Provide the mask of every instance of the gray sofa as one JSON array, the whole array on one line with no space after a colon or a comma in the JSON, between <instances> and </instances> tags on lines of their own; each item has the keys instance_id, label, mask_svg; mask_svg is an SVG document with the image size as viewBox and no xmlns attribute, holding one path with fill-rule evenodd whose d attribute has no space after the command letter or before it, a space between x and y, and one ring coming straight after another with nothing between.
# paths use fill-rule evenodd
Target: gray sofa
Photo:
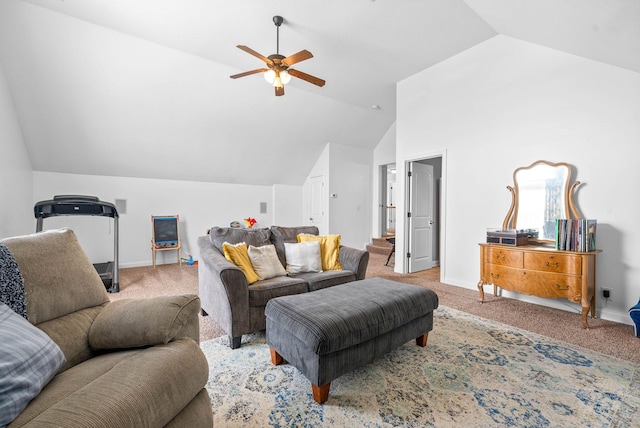
<instances>
[{"instance_id":1,"label":"gray sofa","mask_svg":"<svg viewBox=\"0 0 640 428\"><path fill-rule=\"evenodd\" d=\"M265 306L271 298L309 292L357 280L364 279L369 258L367 251L341 246L339 256L342 270L332 270L294 274L261 280L249 285L242 270L225 258L222 246L224 242L235 244L242 242L257 247L273 244L282 266L286 268L285 243L296 243L298 234L302 233L318 235L320 231L314 226L292 227L271 226L270 228L244 229L236 229L224 227L212 227L207 236L198 237L200 256L198 264L199 278L199 294L201 301L202 314L212 316L215 320L228 334L231 348L236 350L241 344L242 335L266 329Z\"/></svg>"}]
</instances>

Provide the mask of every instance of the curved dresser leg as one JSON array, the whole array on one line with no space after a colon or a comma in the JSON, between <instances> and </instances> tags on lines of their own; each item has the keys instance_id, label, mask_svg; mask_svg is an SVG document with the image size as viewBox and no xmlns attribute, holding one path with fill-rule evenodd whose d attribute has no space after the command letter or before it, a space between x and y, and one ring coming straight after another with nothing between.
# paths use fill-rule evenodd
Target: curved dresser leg
<instances>
[{"instance_id":1,"label":"curved dresser leg","mask_svg":"<svg viewBox=\"0 0 640 428\"><path fill-rule=\"evenodd\" d=\"M590 309L589 307L584 307L583 305L582 310L582 328L585 329L589 329L587 317Z\"/></svg>"},{"instance_id":2,"label":"curved dresser leg","mask_svg":"<svg viewBox=\"0 0 640 428\"><path fill-rule=\"evenodd\" d=\"M480 295L479 301L482 303L484 302L484 291L483 286L484 284L482 280L480 280L477 285Z\"/></svg>"}]
</instances>

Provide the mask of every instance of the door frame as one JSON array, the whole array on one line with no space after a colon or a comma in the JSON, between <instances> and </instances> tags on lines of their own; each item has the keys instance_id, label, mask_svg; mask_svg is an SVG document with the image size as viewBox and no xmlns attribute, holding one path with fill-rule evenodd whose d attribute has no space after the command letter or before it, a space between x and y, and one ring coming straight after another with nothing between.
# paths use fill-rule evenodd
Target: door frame
<instances>
[{"instance_id":1,"label":"door frame","mask_svg":"<svg viewBox=\"0 0 640 428\"><path fill-rule=\"evenodd\" d=\"M388 221L386 205L387 197L387 188L388 184L387 175L387 169L389 164L379 165L379 183L378 187L379 189L377 210L378 208L378 236L382 237L386 234L387 224Z\"/></svg>"},{"instance_id":2,"label":"door frame","mask_svg":"<svg viewBox=\"0 0 640 428\"><path fill-rule=\"evenodd\" d=\"M396 265L395 272L404 274L408 273L408 259L406 255L410 250L407 235L408 231L407 224L407 213L410 206L410 197L406 183L407 177L408 163L437 158L441 158L441 172L439 186L436 186L439 198L438 217L438 242L439 248L438 257L440 268L440 282L446 275L446 228L447 162L447 153L446 149L443 149L423 154L419 154L403 159L399 159L396 163L396 167L402 166L402 171L398 170L398 174L402 173L405 179L397 180L397 184L402 183L403 189L398 195L402 194L403 201L398 201L398 208L397 220L402 220L402 231L396 230L396 241L397 249L401 248L403 251L396 251ZM398 238L402 238L402 242L399 246Z\"/></svg>"}]
</instances>

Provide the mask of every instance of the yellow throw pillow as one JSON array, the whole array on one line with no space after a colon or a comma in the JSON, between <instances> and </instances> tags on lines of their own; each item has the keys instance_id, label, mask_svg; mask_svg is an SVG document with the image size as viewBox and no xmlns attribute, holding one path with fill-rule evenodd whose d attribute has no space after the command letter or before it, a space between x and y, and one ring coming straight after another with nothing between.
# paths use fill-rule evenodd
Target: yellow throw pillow
<instances>
[{"instance_id":1,"label":"yellow throw pillow","mask_svg":"<svg viewBox=\"0 0 640 428\"><path fill-rule=\"evenodd\" d=\"M223 248L225 258L236 265L242 270L246 277L248 284L251 284L259 280L259 277L254 270L248 254L248 248L245 242L242 242L234 245L224 241Z\"/></svg>"},{"instance_id":2,"label":"yellow throw pillow","mask_svg":"<svg viewBox=\"0 0 640 428\"><path fill-rule=\"evenodd\" d=\"M297 236L298 242L303 242L320 241L322 268L323 271L330 270L342 270L339 257L341 235L323 235L319 236L308 234L300 234Z\"/></svg>"}]
</instances>

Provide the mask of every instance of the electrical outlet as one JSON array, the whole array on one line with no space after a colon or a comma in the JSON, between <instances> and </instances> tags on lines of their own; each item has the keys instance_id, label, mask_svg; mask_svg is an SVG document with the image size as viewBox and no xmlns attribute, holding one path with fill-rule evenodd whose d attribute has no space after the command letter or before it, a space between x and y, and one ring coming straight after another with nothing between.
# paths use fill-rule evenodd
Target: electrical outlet
<instances>
[{"instance_id":1,"label":"electrical outlet","mask_svg":"<svg viewBox=\"0 0 640 428\"><path fill-rule=\"evenodd\" d=\"M606 299L610 299L611 297L611 290L609 289L604 289L603 287L602 292L602 296Z\"/></svg>"}]
</instances>

